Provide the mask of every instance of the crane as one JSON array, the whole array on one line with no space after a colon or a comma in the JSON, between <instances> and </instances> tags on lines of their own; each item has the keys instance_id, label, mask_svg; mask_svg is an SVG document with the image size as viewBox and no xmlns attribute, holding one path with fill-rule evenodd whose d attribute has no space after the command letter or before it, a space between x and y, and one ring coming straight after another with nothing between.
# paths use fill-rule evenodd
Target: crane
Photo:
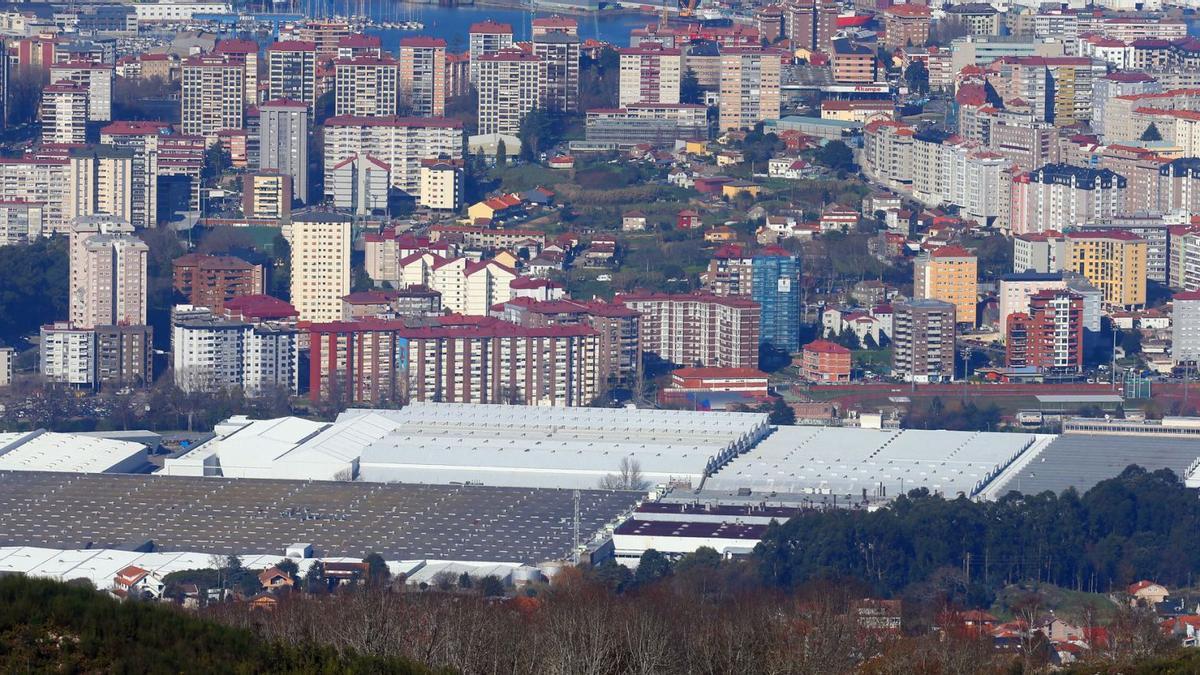
<instances>
[{"instance_id":1,"label":"crane","mask_svg":"<svg viewBox=\"0 0 1200 675\"><path fill-rule=\"evenodd\" d=\"M700 0L678 0L678 4L680 11L679 13L681 17L690 17L696 9L700 3Z\"/></svg>"}]
</instances>

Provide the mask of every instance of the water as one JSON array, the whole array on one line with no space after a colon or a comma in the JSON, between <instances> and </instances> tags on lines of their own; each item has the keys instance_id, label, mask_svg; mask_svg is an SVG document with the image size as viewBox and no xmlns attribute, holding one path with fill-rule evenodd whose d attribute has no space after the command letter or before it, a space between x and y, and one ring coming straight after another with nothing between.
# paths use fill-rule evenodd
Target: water
<instances>
[{"instance_id":1,"label":"water","mask_svg":"<svg viewBox=\"0 0 1200 675\"><path fill-rule=\"evenodd\" d=\"M529 40L531 35L531 19L536 16L549 16L552 12L533 12L517 9L480 6L446 7L431 5L402 3L395 0L308 0L311 4L305 6L307 16L326 15L363 15L379 21L421 21L425 27L422 31L374 30L368 32L380 35L385 49L395 52L401 37L419 34L444 38L452 52L467 51L468 31L471 24L489 19L513 25L515 40ZM595 12L589 14L571 15L578 21L581 40L595 39L627 47L631 29L645 26L656 21L654 16L647 14L608 14Z\"/></svg>"}]
</instances>

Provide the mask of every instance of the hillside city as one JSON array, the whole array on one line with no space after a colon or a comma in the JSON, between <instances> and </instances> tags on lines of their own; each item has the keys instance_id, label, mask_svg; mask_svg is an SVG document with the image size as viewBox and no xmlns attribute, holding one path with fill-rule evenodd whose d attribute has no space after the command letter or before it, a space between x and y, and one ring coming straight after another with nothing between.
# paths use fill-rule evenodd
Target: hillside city
<instances>
[{"instance_id":1,"label":"hillside city","mask_svg":"<svg viewBox=\"0 0 1200 675\"><path fill-rule=\"evenodd\" d=\"M619 673L1200 672L1200 300L1200 6L1193 1L701 0L640 4L590 0L158 0L0 1L0 670Z\"/></svg>"}]
</instances>

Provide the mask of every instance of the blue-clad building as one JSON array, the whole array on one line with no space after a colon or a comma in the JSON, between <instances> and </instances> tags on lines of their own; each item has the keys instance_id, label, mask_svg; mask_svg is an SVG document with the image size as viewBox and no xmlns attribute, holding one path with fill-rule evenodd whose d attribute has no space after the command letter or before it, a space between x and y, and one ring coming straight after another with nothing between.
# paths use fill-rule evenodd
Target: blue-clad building
<instances>
[{"instance_id":1,"label":"blue-clad building","mask_svg":"<svg viewBox=\"0 0 1200 675\"><path fill-rule=\"evenodd\" d=\"M781 248L769 247L755 254L752 259L752 298L761 305L760 338L762 342L769 342L774 347L792 352L799 351L800 344L800 262L797 256Z\"/></svg>"}]
</instances>

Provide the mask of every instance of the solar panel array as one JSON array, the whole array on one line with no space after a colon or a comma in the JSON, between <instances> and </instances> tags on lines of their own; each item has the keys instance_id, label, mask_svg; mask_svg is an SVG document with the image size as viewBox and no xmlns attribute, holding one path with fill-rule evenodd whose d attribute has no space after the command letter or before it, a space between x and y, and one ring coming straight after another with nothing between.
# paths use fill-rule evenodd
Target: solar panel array
<instances>
[{"instance_id":1,"label":"solar panel array","mask_svg":"<svg viewBox=\"0 0 1200 675\"><path fill-rule=\"evenodd\" d=\"M115 548L152 539L159 550L225 554L251 552L282 553L285 547L296 542L312 543L317 557L345 556L360 557L373 550L390 560L425 559L534 563L566 558L573 544L573 495L571 491L523 488L175 477L137 475L0 472L0 546L41 546L55 548ZM580 534L585 541L634 506L641 493L594 490L580 490Z\"/></svg>"},{"instance_id":2,"label":"solar panel array","mask_svg":"<svg viewBox=\"0 0 1200 675\"><path fill-rule=\"evenodd\" d=\"M1166 438L1147 435L1135 436L1069 433L1059 436L996 491L998 496L1014 490L1027 494L1036 494L1049 490L1059 494L1071 486L1082 493L1104 480L1115 477L1133 463L1151 471L1168 467L1182 478L1190 465L1200 456L1200 439L1181 437Z\"/></svg>"},{"instance_id":3,"label":"solar panel array","mask_svg":"<svg viewBox=\"0 0 1200 675\"><path fill-rule=\"evenodd\" d=\"M911 430L877 430L873 429L799 426L780 428L712 476L704 485L706 490L729 491L748 488L755 492L843 495L858 499L866 489L868 496L894 496L921 486L952 497L960 492L970 495L983 486L1036 442L1039 437L1029 434Z\"/></svg>"}]
</instances>

